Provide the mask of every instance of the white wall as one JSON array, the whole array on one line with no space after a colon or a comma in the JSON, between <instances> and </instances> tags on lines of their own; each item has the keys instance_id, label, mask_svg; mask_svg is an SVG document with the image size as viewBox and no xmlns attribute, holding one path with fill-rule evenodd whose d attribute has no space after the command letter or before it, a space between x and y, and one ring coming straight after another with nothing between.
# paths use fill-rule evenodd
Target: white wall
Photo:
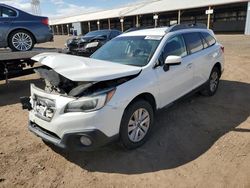
<instances>
[{"instance_id":1,"label":"white wall","mask_svg":"<svg viewBox=\"0 0 250 188\"><path fill-rule=\"evenodd\" d=\"M73 26L74 30L77 30L77 35L81 35L82 34L81 23L79 22L75 22L77 23L72 23L72 28Z\"/></svg>"},{"instance_id":2,"label":"white wall","mask_svg":"<svg viewBox=\"0 0 250 188\"><path fill-rule=\"evenodd\" d=\"M248 3L247 14L247 16L245 28L245 35L250 35L250 0Z\"/></svg>"}]
</instances>

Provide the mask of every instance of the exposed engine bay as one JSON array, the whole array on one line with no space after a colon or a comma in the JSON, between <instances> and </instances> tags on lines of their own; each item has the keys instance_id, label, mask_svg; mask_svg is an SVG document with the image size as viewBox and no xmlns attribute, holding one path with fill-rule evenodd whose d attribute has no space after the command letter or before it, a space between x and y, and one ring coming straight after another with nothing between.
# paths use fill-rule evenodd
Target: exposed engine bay
<instances>
[{"instance_id":1,"label":"exposed engine bay","mask_svg":"<svg viewBox=\"0 0 250 188\"><path fill-rule=\"evenodd\" d=\"M114 79L113 80L86 82L78 81L73 81L63 76L52 69L46 66L42 68L35 69L35 72L44 80L45 84L44 88L40 88L43 89L49 93L53 93L58 94L75 97L89 96L94 94L97 93L111 89L128 81L138 76L140 73L133 75L128 76Z\"/></svg>"}]
</instances>

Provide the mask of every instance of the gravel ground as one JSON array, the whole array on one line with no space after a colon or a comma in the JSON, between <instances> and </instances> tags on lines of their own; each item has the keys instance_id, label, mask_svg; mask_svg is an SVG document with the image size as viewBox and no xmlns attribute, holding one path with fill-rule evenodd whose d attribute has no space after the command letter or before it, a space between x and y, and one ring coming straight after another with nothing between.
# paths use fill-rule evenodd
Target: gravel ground
<instances>
[{"instance_id":1,"label":"gravel ground","mask_svg":"<svg viewBox=\"0 0 250 188\"><path fill-rule=\"evenodd\" d=\"M156 118L155 128L151 139L139 149L131 151L125 151L115 144L105 147L93 152L66 152L51 146L45 145L42 141L27 130L28 112L22 110L19 101L20 96L29 95L29 83L37 84L41 82L35 74L10 80L10 84L6 86L4 82L0 82L0 187L134 187L250 187L250 73L250 37L239 35L219 35L218 38L225 47L226 64L218 92L214 97L209 98L203 97L197 94L159 113ZM66 36L56 36L55 42L39 45L39 47L63 47Z\"/></svg>"}]
</instances>

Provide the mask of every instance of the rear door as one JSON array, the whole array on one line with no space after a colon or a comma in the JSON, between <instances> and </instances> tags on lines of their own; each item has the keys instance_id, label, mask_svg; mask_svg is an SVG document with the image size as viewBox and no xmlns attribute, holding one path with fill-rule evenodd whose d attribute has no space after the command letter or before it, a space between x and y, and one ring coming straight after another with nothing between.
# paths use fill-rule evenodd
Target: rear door
<instances>
[{"instance_id":1,"label":"rear door","mask_svg":"<svg viewBox=\"0 0 250 188\"><path fill-rule=\"evenodd\" d=\"M187 33L183 34L184 39L187 46L187 49L189 54L188 58L189 60L192 64L194 72L193 89L199 86L206 81L206 77L205 79L202 70L208 62L209 63L205 57L206 56L206 52L204 49L203 39L200 34L199 32L189 32L191 33Z\"/></svg>"},{"instance_id":2,"label":"rear door","mask_svg":"<svg viewBox=\"0 0 250 188\"><path fill-rule=\"evenodd\" d=\"M4 6L0 6L0 43L3 44L7 42L8 41L6 41L8 32L10 29L12 23L17 16L17 12L14 10Z\"/></svg>"}]
</instances>

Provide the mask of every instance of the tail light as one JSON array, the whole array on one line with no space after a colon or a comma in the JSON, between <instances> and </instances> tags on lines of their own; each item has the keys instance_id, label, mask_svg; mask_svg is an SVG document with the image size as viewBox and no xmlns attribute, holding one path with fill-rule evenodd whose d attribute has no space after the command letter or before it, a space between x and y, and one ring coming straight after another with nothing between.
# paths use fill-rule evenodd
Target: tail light
<instances>
[{"instance_id":1,"label":"tail light","mask_svg":"<svg viewBox=\"0 0 250 188\"><path fill-rule=\"evenodd\" d=\"M47 25L49 25L49 19L48 18L44 18L41 20L42 24Z\"/></svg>"},{"instance_id":2,"label":"tail light","mask_svg":"<svg viewBox=\"0 0 250 188\"><path fill-rule=\"evenodd\" d=\"M224 46L221 46L221 49L224 54Z\"/></svg>"}]
</instances>

